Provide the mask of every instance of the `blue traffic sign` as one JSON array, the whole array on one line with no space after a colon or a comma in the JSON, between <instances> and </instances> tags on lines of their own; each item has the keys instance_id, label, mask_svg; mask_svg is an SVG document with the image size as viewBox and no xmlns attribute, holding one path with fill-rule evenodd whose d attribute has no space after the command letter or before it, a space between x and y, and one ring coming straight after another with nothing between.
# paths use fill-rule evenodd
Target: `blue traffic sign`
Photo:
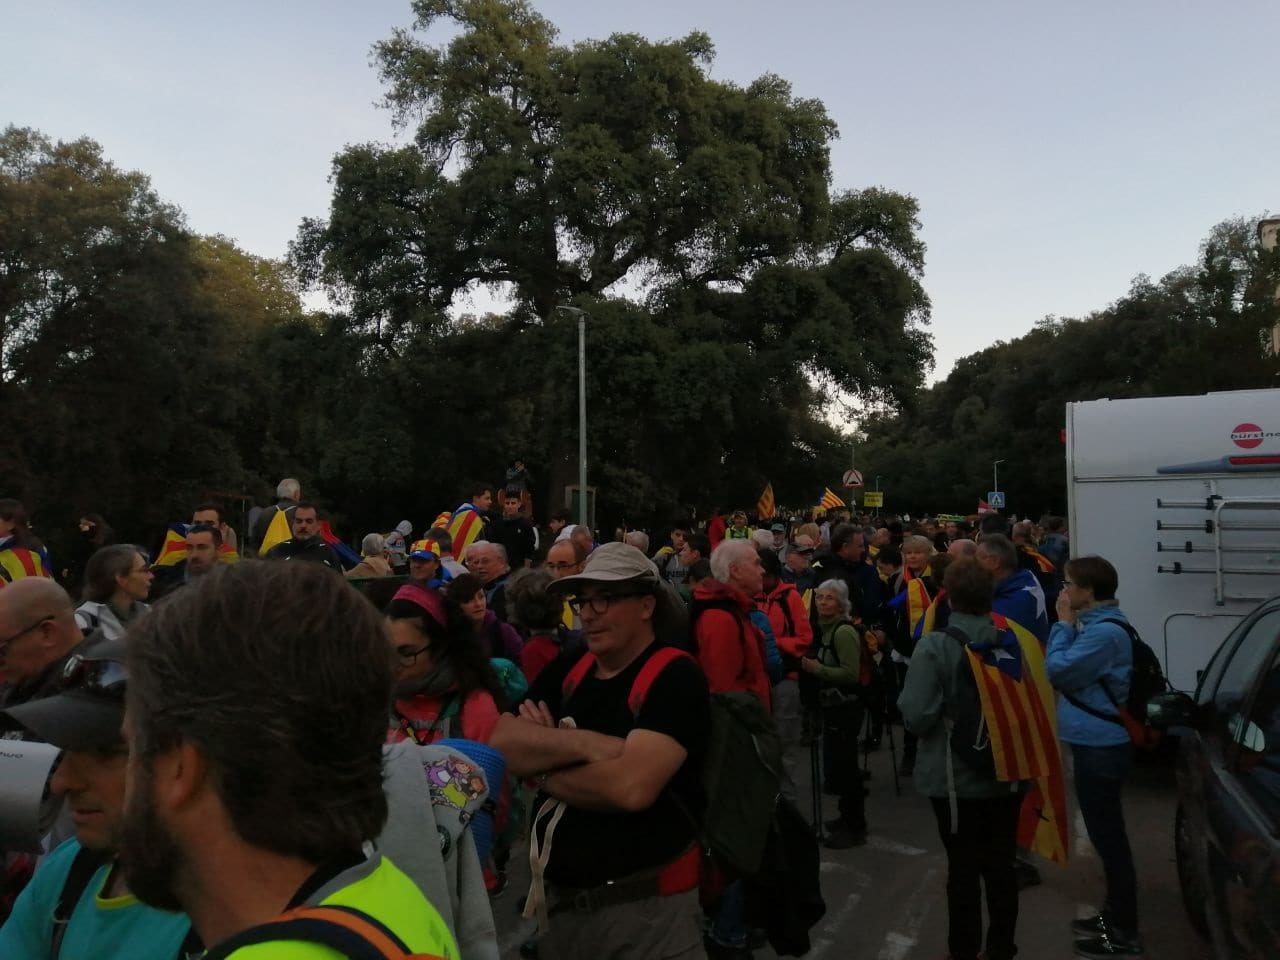
<instances>
[{"instance_id":1,"label":"blue traffic sign","mask_svg":"<svg viewBox=\"0 0 1280 960\"><path fill-rule=\"evenodd\" d=\"M1005 508L1005 494L1000 491L989 491L986 499L989 506L994 509L999 510Z\"/></svg>"}]
</instances>

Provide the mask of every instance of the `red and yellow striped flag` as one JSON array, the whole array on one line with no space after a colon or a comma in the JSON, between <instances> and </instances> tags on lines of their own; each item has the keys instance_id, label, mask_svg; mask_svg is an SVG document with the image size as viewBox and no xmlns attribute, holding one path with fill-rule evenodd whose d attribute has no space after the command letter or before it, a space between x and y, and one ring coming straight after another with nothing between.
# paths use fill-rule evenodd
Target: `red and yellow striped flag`
<instances>
[{"instance_id":1,"label":"red and yellow striped flag","mask_svg":"<svg viewBox=\"0 0 1280 960\"><path fill-rule=\"evenodd\" d=\"M479 538L485 527L485 518L474 505L468 503L462 505L455 511L446 528L452 539L454 557L460 561L464 559L467 548Z\"/></svg>"},{"instance_id":2,"label":"red and yellow striped flag","mask_svg":"<svg viewBox=\"0 0 1280 960\"><path fill-rule=\"evenodd\" d=\"M758 501L757 508L757 515L760 520L764 520L773 519L776 515L776 506L774 494L771 483L767 484Z\"/></svg>"},{"instance_id":3,"label":"red and yellow striped flag","mask_svg":"<svg viewBox=\"0 0 1280 960\"><path fill-rule=\"evenodd\" d=\"M178 523L173 523L168 525L163 543L153 563L154 567L169 567L176 566L187 558L186 531L185 525Z\"/></svg>"},{"instance_id":4,"label":"red and yellow striped flag","mask_svg":"<svg viewBox=\"0 0 1280 960\"><path fill-rule=\"evenodd\" d=\"M931 575L931 568L926 567L921 576L915 576L908 566L904 565L902 571L906 597L906 609L908 626L912 637L917 641L926 634L933 631L938 606L933 604L923 577Z\"/></svg>"},{"instance_id":5,"label":"red and yellow striped flag","mask_svg":"<svg viewBox=\"0 0 1280 960\"><path fill-rule=\"evenodd\" d=\"M994 612L990 617L998 632L998 642L987 647L968 645L966 649L988 725L997 780L1008 782L1031 780L1037 785L1024 803L1019 831L1019 842L1052 861L1067 861L1068 835L1065 790L1057 732L1054 694L1045 671L1042 648L1032 632Z\"/></svg>"},{"instance_id":6,"label":"red and yellow striped flag","mask_svg":"<svg viewBox=\"0 0 1280 960\"><path fill-rule=\"evenodd\" d=\"M19 547L0 548L0 588L6 583L30 577L52 578L44 559L39 552Z\"/></svg>"},{"instance_id":7,"label":"red and yellow striped flag","mask_svg":"<svg viewBox=\"0 0 1280 960\"><path fill-rule=\"evenodd\" d=\"M829 509L846 506L846 503L827 486L824 491L819 500L817 505Z\"/></svg>"}]
</instances>

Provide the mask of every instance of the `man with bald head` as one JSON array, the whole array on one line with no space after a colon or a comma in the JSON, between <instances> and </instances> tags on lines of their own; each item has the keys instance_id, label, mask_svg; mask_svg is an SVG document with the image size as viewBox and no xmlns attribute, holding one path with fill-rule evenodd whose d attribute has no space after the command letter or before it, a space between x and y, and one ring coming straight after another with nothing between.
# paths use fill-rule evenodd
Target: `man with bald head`
<instances>
[{"instance_id":1,"label":"man with bald head","mask_svg":"<svg viewBox=\"0 0 1280 960\"><path fill-rule=\"evenodd\" d=\"M975 555L977 549L977 545L975 541L968 539L956 539L951 541L947 548L947 553L952 556L971 556Z\"/></svg>"},{"instance_id":2,"label":"man with bald head","mask_svg":"<svg viewBox=\"0 0 1280 960\"><path fill-rule=\"evenodd\" d=\"M74 618L74 607L66 591L51 579L32 577L17 580L0 589L0 678L0 710L52 694L58 685L65 659L84 638Z\"/></svg>"}]
</instances>

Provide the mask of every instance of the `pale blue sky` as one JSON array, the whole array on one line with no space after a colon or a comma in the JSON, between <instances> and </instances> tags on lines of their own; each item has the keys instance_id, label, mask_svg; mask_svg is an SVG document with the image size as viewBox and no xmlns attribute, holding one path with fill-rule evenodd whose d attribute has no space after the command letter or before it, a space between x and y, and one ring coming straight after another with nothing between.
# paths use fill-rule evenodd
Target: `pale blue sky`
<instances>
[{"instance_id":1,"label":"pale blue sky","mask_svg":"<svg viewBox=\"0 0 1280 960\"><path fill-rule=\"evenodd\" d=\"M1122 296L1135 273L1162 274L1194 259L1198 243L1219 219L1280 208L1280 116L1276 59L1280 3L1173 0L902 2L714 0L543 0L535 5L559 27L566 42L627 30L660 39L705 29L719 50L713 76L742 83L768 71L790 79L798 95L821 98L842 131L832 153L835 188L882 185L920 198L940 377L963 355L1026 332L1045 314L1080 315ZM302 217L327 214L329 161L345 143L391 139L390 116L373 106L381 91L369 59L370 44L410 21L408 0L183 3L8 0L0 27L0 121L37 127L55 138L93 137L116 164L148 173L162 196L184 209L195 231L227 234L252 253L280 257Z\"/></svg>"}]
</instances>

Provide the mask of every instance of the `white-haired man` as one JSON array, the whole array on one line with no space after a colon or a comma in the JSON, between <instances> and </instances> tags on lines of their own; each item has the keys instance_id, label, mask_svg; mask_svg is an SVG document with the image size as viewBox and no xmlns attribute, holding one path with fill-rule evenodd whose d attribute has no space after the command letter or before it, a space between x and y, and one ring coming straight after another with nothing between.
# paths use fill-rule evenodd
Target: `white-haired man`
<instances>
[{"instance_id":1,"label":"white-haired man","mask_svg":"<svg viewBox=\"0 0 1280 960\"><path fill-rule=\"evenodd\" d=\"M254 547L261 545L276 513L285 511L291 529L293 525L293 515L301 498L301 489L299 481L293 478L285 478L280 481L276 488L277 504L260 511L252 522L250 540Z\"/></svg>"}]
</instances>

